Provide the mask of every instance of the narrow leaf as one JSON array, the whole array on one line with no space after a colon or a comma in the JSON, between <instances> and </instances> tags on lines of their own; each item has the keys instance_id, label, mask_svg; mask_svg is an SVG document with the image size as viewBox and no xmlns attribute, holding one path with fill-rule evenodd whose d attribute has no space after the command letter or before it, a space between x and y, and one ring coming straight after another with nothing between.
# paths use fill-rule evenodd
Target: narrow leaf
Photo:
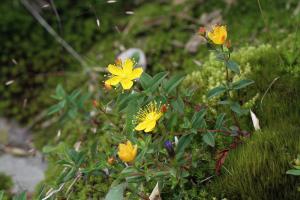
<instances>
[{"instance_id":1,"label":"narrow leaf","mask_svg":"<svg viewBox=\"0 0 300 200\"><path fill-rule=\"evenodd\" d=\"M205 122L204 119L205 113L206 115L206 111L207 110L203 109L199 112L197 112L193 115L192 120L192 128L197 129L202 127L204 122Z\"/></svg>"},{"instance_id":2,"label":"narrow leaf","mask_svg":"<svg viewBox=\"0 0 300 200\"><path fill-rule=\"evenodd\" d=\"M110 189L105 198L105 200L122 200L124 199L123 194L126 187L126 184L125 183L121 183L121 184L115 186Z\"/></svg>"},{"instance_id":3,"label":"narrow leaf","mask_svg":"<svg viewBox=\"0 0 300 200\"><path fill-rule=\"evenodd\" d=\"M62 98L64 97L66 93L62 86L59 84L58 86L57 84L56 91L56 96Z\"/></svg>"},{"instance_id":4,"label":"narrow leaf","mask_svg":"<svg viewBox=\"0 0 300 200\"><path fill-rule=\"evenodd\" d=\"M150 83L150 87L146 90L145 91L146 93L150 92L154 92L159 86L164 79L168 74L167 72L161 72L155 75Z\"/></svg>"},{"instance_id":5,"label":"narrow leaf","mask_svg":"<svg viewBox=\"0 0 300 200\"><path fill-rule=\"evenodd\" d=\"M178 144L176 150L176 156L177 160L179 157L180 159L183 154L185 149L191 142L193 138L194 134L187 134L189 135L185 135L180 138L178 142Z\"/></svg>"},{"instance_id":6,"label":"narrow leaf","mask_svg":"<svg viewBox=\"0 0 300 200\"><path fill-rule=\"evenodd\" d=\"M0 191L0 200L2 200L4 196L4 191Z\"/></svg>"},{"instance_id":7,"label":"narrow leaf","mask_svg":"<svg viewBox=\"0 0 300 200\"><path fill-rule=\"evenodd\" d=\"M232 88L236 90L244 88L248 86L249 85L253 84L254 82L253 80L243 79L244 80L240 80L236 82L235 81L232 85Z\"/></svg>"},{"instance_id":8,"label":"narrow leaf","mask_svg":"<svg viewBox=\"0 0 300 200\"><path fill-rule=\"evenodd\" d=\"M228 68L229 69L237 74L240 74L239 65L235 62L231 60L230 59L227 63L226 61L226 65Z\"/></svg>"},{"instance_id":9,"label":"narrow leaf","mask_svg":"<svg viewBox=\"0 0 300 200\"><path fill-rule=\"evenodd\" d=\"M290 169L292 170L288 170L286 173L291 175L300 176L300 170L294 169Z\"/></svg>"},{"instance_id":10,"label":"narrow leaf","mask_svg":"<svg viewBox=\"0 0 300 200\"><path fill-rule=\"evenodd\" d=\"M214 135L210 132L209 132L203 135L203 141L210 146L214 147L215 145L215 140Z\"/></svg>"},{"instance_id":11,"label":"narrow leaf","mask_svg":"<svg viewBox=\"0 0 300 200\"><path fill-rule=\"evenodd\" d=\"M226 114L225 113L221 113L217 118L215 126L215 129L221 129L223 127L224 119Z\"/></svg>"},{"instance_id":12,"label":"narrow leaf","mask_svg":"<svg viewBox=\"0 0 300 200\"><path fill-rule=\"evenodd\" d=\"M143 89L145 90L149 87L151 86L152 78L150 75L145 72L143 72L140 78L140 82Z\"/></svg>"},{"instance_id":13,"label":"narrow leaf","mask_svg":"<svg viewBox=\"0 0 300 200\"><path fill-rule=\"evenodd\" d=\"M226 87L223 86L219 86L212 89L213 90L208 91L207 97L209 98L207 99L210 99L223 93L226 91Z\"/></svg>"},{"instance_id":14,"label":"narrow leaf","mask_svg":"<svg viewBox=\"0 0 300 200\"><path fill-rule=\"evenodd\" d=\"M172 92L184 79L185 77L182 75L177 75L175 76L174 76L169 80L165 83L165 90L167 93L168 94Z\"/></svg>"}]
</instances>

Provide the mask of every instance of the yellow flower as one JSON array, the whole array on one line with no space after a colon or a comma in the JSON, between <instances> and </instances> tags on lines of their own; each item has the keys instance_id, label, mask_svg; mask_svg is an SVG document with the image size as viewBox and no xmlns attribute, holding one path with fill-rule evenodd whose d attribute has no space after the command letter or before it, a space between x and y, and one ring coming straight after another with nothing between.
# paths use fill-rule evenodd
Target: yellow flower
<instances>
[{"instance_id":1,"label":"yellow flower","mask_svg":"<svg viewBox=\"0 0 300 200\"><path fill-rule=\"evenodd\" d=\"M118 155L120 159L124 162L131 162L135 159L137 152L137 145L135 145L133 146L131 142L128 140L126 144L120 143L118 147Z\"/></svg>"},{"instance_id":2,"label":"yellow flower","mask_svg":"<svg viewBox=\"0 0 300 200\"><path fill-rule=\"evenodd\" d=\"M108 65L107 70L113 75L109 79L105 81L105 85L112 85L114 86L120 83L125 91L131 88L133 84L133 80L139 78L141 75L143 71L143 69L141 68L133 68L134 64L132 60L130 59L126 59L124 63L122 63L120 62L118 66L117 66L113 64Z\"/></svg>"},{"instance_id":3,"label":"yellow flower","mask_svg":"<svg viewBox=\"0 0 300 200\"><path fill-rule=\"evenodd\" d=\"M216 45L224 44L225 40L226 42L227 37L227 33L226 26L220 26L216 25L218 26L214 26L212 31L210 32L208 32L208 38L214 42L212 43L218 44Z\"/></svg>"},{"instance_id":4,"label":"yellow flower","mask_svg":"<svg viewBox=\"0 0 300 200\"><path fill-rule=\"evenodd\" d=\"M160 119L162 115L161 107L159 104L158 106L156 102L152 102L146 106L145 109L141 109L138 113L136 118L138 123L138 124L135 128L135 130L142 131L140 130L144 130L144 132L150 132L155 128L156 124L156 122Z\"/></svg>"}]
</instances>

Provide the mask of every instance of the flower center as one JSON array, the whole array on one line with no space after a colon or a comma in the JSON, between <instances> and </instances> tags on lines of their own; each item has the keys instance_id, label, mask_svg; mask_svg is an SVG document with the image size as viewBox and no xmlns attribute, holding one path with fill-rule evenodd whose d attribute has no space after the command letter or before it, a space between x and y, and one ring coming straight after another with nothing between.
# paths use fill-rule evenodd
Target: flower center
<instances>
[{"instance_id":1,"label":"flower center","mask_svg":"<svg viewBox=\"0 0 300 200\"><path fill-rule=\"evenodd\" d=\"M146 120L153 121L151 120L156 120L156 115L158 115L154 112L151 112L147 114L146 119Z\"/></svg>"}]
</instances>

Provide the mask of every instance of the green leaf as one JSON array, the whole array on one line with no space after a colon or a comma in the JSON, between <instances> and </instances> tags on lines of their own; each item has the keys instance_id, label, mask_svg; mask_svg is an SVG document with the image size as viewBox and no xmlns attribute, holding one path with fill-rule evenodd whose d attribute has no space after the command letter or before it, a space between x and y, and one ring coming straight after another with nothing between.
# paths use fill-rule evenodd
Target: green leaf
<instances>
[{"instance_id":1,"label":"green leaf","mask_svg":"<svg viewBox=\"0 0 300 200\"><path fill-rule=\"evenodd\" d=\"M229 69L237 74L240 74L239 65L235 62L231 60L230 59L227 63L226 61L226 65L228 68Z\"/></svg>"},{"instance_id":2,"label":"green leaf","mask_svg":"<svg viewBox=\"0 0 300 200\"><path fill-rule=\"evenodd\" d=\"M189 145L190 145L191 142L193 138L194 134L188 134L183 136L179 139L176 150L176 157L177 159L181 158L184 152L185 148Z\"/></svg>"},{"instance_id":3,"label":"green leaf","mask_svg":"<svg viewBox=\"0 0 300 200\"><path fill-rule=\"evenodd\" d=\"M170 80L169 80L164 84L164 88L167 94L171 93L174 89L176 89L177 86L184 80L185 76L183 75L179 75L181 74L177 75L176 75L170 78Z\"/></svg>"},{"instance_id":4,"label":"green leaf","mask_svg":"<svg viewBox=\"0 0 300 200\"><path fill-rule=\"evenodd\" d=\"M55 113L61 111L59 110L63 109L66 103L66 102L67 101L63 100L58 103L52 106L48 109L48 111L47 115L51 115Z\"/></svg>"},{"instance_id":5,"label":"green leaf","mask_svg":"<svg viewBox=\"0 0 300 200\"><path fill-rule=\"evenodd\" d=\"M248 114L248 110L243 109L240 105L239 103L235 102L233 102L230 107L232 111L233 111L239 115L241 115Z\"/></svg>"},{"instance_id":6,"label":"green leaf","mask_svg":"<svg viewBox=\"0 0 300 200\"><path fill-rule=\"evenodd\" d=\"M0 191L0 200L2 200L4 196L4 191Z\"/></svg>"},{"instance_id":7,"label":"green leaf","mask_svg":"<svg viewBox=\"0 0 300 200\"><path fill-rule=\"evenodd\" d=\"M70 99L73 100L74 100L81 94L81 90L79 89L74 90L70 95Z\"/></svg>"},{"instance_id":8,"label":"green leaf","mask_svg":"<svg viewBox=\"0 0 300 200\"><path fill-rule=\"evenodd\" d=\"M215 51L216 60L221 61L225 61L226 55L226 54L220 51Z\"/></svg>"},{"instance_id":9,"label":"green leaf","mask_svg":"<svg viewBox=\"0 0 300 200\"><path fill-rule=\"evenodd\" d=\"M286 173L291 175L300 176L300 170L294 169L290 169L292 170L288 170Z\"/></svg>"},{"instance_id":10,"label":"green leaf","mask_svg":"<svg viewBox=\"0 0 300 200\"><path fill-rule=\"evenodd\" d=\"M62 86L61 85L60 83L58 86L57 84L56 91L56 96L60 98L64 98L66 94L66 93Z\"/></svg>"},{"instance_id":11,"label":"green leaf","mask_svg":"<svg viewBox=\"0 0 300 200\"><path fill-rule=\"evenodd\" d=\"M206 109L202 109L200 112L196 112L193 116L191 121L192 123L192 128L197 129L203 127L204 121L205 123L204 117L206 113Z\"/></svg>"},{"instance_id":12,"label":"green leaf","mask_svg":"<svg viewBox=\"0 0 300 200\"><path fill-rule=\"evenodd\" d=\"M105 198L105 200L122 200L124 199L123 194L126 187L126 183L122 183L120 184L115 186L111 188L110 189Z\"/></svg>"},{"instance_id":13,"label":"green leaf","mask_svg":"<svg viewBox=\"0 0 300 200\"><path fill-rule=\"evenodd\" d=\"M226 114L225 113L221 113L220 116L219 114L216 120L215 129L221 129L223 127L224 119Z\"/></svg>"},{"instance_id":14,"label":"green leaf","mask_svg":"<svg viewBox=\"0 0 300 200\"><path fill-rule=\"evenodd\" d=\"M243 80L242 80L235 82L232 84L232 88L236 90L241 89L248 86L249 85L253 84L254 82L253 80L249 80L245 79Z\"/></svg>"},{"instance_id":15,"label":"green leaf","mask_svg":"<svg viewBox=\"0 0 300 200\"><path fill-rule=\"evenodd\" d=\"M214 147L215 145L215 140L214 135L210 132L209 132L203 135L203 141L210 146Z\"/></svg>"},{"instance_id":16,"label":"green leaf","mask_svg":"<svg viewBox=\"0 0 300 200\"><path fill-rule=\"evenodd\" d=\"M223 93L226 91L226 87L222 86L217 86L219 87L216 87L210 90L207 95L208 99L210 99Z\"/></svg>"},{"instance_id":17,"label":"green leaf","mask_svg":"<svg viewBox=\"0 0 300 200\"><path fill-rule=\"evenodd\" d=\"M26 192L22 192L22 193L14 197L13 200L26 200L27 199L26 194Z\"/></svg>"},{"instance_id":18,"label":"green leaf","mask_svg":"<svg viewBox=\"0 0 300 200\"><path fill-rule=\"evenodd\" d=\"M152 78L150 75L145 72L143 72L140 78L140 82L143 89L145 90L151 86Z\"/></svg>"},{"instance_id":19,"label":"green leaf","mask_svg":"<svg viewBox=\"0 0 300 200\"><path fill-rule=\"evenodd\" d=\"M172 100L171 103L171 104L175 111L179 112L181 114L185 113L184 112L184 103L181 97L179 95L178 98L176 100Z\"/></svg>"},{"instance_id":20,"label":"green leaf","mask_svg":"<svg viewBox=\"0 0 300 200\"><path fill-rule=\"evenodd\" d=\"M129 102L130 102L135 99L136 99L136 100L142 96L142 94L140 93L134 93L132 94L120 95L118 101L118 111L121 111L127 107Z\"/></svg>"},{"instance_id":21,"label":"green leaf","mask_svg":"<svg viewBox=\"0 0 300 200\"><path fill-rule=\"evenodd\" d=\"M65 176L64 175L63 182L66 182L72 179L76 176L77 169L73 168L71 168Z\"/></svg>"},{"instance_id":22,"label":"green leaf","mask_svg":"<svg viewBox=\"0 0 300 200\"><path fill-rule=\"evenodd\" d=\"M167 72L161 72L155 75L150 83L150 87L146 90L145 91L146 93L153 92L158 88L160 84L168 74Z\"/></svg>"},{"instance_id":23,"label":"green leaf","mask_svg":"<svg viewBox=\"0 0 300 200\"><path fill-rule=\"evenodd\" d=\"M136 99L132 99L134 100L131 100L128 104L126 111L127 116L126 118L126 122L125 129L127 133L132 133L134 129L134 126L133 121L137 112L138 112L139 108L138 103Z\"/></svg>"}]
</instances>

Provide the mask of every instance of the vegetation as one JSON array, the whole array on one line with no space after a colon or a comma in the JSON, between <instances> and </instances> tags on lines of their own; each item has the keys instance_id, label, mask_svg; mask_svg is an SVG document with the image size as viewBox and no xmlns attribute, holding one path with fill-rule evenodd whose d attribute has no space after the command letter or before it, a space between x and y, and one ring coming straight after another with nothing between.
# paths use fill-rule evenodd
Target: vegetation
<instances>
[{"instance_id":1,"label":"vegetation","mask_svg":"<svg viewBox=\"0 0 300 200\"><path fill-rule=\"evenodd\" d=\"M16 81L10 85L1 84L0 91L4 98L0 103L0 109L5 116L12 117L24 122L34 121L34 142L39 149L43 149L49 164L45 179L38 188L36 194L37 199L45 195L45 191L67 184L56 194L56 198L83 199L97 199L105 197L109 191L120 189L129 200L148 197L158 181L162 199L210 199L214 197L232 199L298 199L300 194L297 190L300 184L299 177L286 174L287 170L297 170L298 166L293 161L300 152L299 124L300 78L299 42L298 35L299 12L295 9L299 3L295 0L285 1L262 0L258 1L237 1L233 5L222 1L204 2L187 0L183 3L151 2L123 3L107 4L100 1L56 2L63 28L55 28L88 62L89 74L49 35L35 21L24 9L18 1L10 1L0 6L0 10L17 9L19 14L9 14L1 21L5 36L2 40L5 51L1 56L1 82ZM124 49L132 46L142 48L147 56L147 68L138 82L134 84L134 94L120 89L112 90L107 85L104 89L102 82L108 79L100 69L107 65ZM216 60L216 54L207 52L205 45L201 45L192 53L183 48L192 35L197 33L199 26L212 23L199 18L204 13L209 14L217 9L222 9L219 15L227 26L232 46L224 45L225 57L228 50L233 64L225 63L230 70L230 79L225 79L224 60ZM157 121L158 127L153 135L131 130L136 127L132 123L139 110L152 101L162 102L160 106L166 105L166 113ZM237 133L237 125L231 117L230 107L240 117L239 123L245 136L241 137L237 146L227 151L237 136L229 137L219 133L193 133L192 121L199 119L205 129L212 130L219 118L231 133ZM128 139L139 148L132 162L123 160L118 148L119 143L126 143ZM242 90L225 92L211 89L246 79L252 80L256 83ZM250 108L260 120L261 131L253 131L250 116L246 113ZM48 10L43 10L43 16L54 27L58 27L56 17ZM34 117L51 104L50 114L37 123ZM224 102L229 97L238 105L225 107L218 104L220 100ZM151 80L156 80L159 84L155 89L149 89ZM135 10L133 15L126 15L124 10ZM168 94L168 83L175 84ZM23 34L5 34L12 30ZM30 33L30 40L21 40ZM100 15L97 10L109 10ZM100 20L100 27L96 25L98 16ZM238 62L240 74L235 70ZM32 41L38 45L32 48ZM176 146L174 136L179 140ZM110 12L114 13L113 19Z\"/></svg>"}]
</instances>

